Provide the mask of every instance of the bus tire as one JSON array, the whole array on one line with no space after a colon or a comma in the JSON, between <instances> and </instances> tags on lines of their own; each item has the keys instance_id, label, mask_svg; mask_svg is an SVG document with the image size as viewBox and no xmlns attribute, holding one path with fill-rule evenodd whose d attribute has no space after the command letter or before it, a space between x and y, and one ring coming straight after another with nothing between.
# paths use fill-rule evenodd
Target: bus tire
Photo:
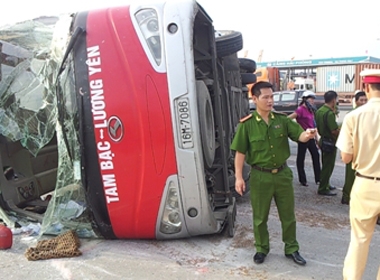
<instances>
[{"instance_id":1,"label":"bus tire","mask_svg":"<svg viewBox=\"0 0 380 280\"><path fill-rule=\"evenodd\" d=\"M243 47L243 42L242 35L240 32L227 30L222 30L224 31L216 31L216 36L215 40L216 44L216 48L217 56L219 57L223 57L236 53L242 49Z\"/></svg>"},{"instance_id":2,"label":"bus tire","mask_svg":"<svg viewBox=\"0 0 380 280\"><path fill-rule=\"evenodd\" d=\"M247 73L254 73L256 70L256 62L254 60L246 58L239 58L240 69Z\"/></svg>"},{"instance_id":3,"label":"bus tire","mask_svg":"<svg viewBox=\"0 0 380 280\"><path fill-rule=\"evenodd\" d=\"M256 83L257 79L255 74L251 73L241 73L242 84L244 85Z\"/></svg>"},{"instance_id":4,"label":"bus tire","mask_svg":"<svg viewBox=\"0 0 380 280\"><path fill-rule=\"evenodd\" d=\"M214 122L213 109L210 95L206 85L203 81L196 81L196 85L198 105L198 110L200 129L200 134L204 160L205 165L209 168L211 168L215 158L215 131Z\"/></svg>"}]
</instances>

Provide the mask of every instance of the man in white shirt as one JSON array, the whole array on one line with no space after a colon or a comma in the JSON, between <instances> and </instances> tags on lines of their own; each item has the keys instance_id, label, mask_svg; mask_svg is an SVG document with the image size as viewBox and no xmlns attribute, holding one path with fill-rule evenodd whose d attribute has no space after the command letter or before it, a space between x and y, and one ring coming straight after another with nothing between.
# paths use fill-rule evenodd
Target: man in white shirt
<instances>
[{"instance_id":1,"label":"man in white shirt","mask_svg":"<svg viewBox=\"0 0 380 280\"><path fill-rule=\"evenodd\" d=\"M346 115L336 145L340 149L343 162L347 164L352 161L352 168L357 171L353 187L351 192L350 205L351 240L344 263L343 276L345 280L357 280L361 279L366 265L370 243L380 211L380 131L379 127L380 119L380 69L369 69L361 72L360 74L363 78L364 88L368 99L368 103L354 110ZM380 280L380 268L377 277Z\"/></svg>"}]
</instances>

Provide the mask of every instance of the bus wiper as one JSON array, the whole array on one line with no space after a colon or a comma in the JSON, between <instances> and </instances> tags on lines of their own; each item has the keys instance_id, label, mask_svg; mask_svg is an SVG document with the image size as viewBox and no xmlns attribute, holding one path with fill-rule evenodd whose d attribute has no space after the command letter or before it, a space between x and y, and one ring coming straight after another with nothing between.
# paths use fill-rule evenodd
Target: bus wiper
<instances>
[{"instance_id":1,"label":"bus wiper","mask_svg":"<svg viewBox=\"0 0 380 280\"><path fill-rule=\"evenodd\" d=\"M70 160L73 162L73 158L71 153L65 128L64 119L65 121L64 115L65 117L65 108L63 99L63 95L61 93L61 87L59 82L59 78L62 73L65 69L67 59L79 37L85 32L81 27L77 27L74 31L69 42L60 67L57 75L55 89L56 87L57 105L58 117L58 121L60 124L62 128L62 133L63 139L67 149Z\"/></svg>"},{"instance_id":2,"label":"bus wiper","mask_svg":"<svg viewBox=\"0 0 380 280\"><path fill-rule=\"evenodd\" d=\"M77 40L81 34L85 32L84 31L81 27L77 27L74 31L69 42L65 53L60 67L58 73L57 77L59 77L62 73L65 68L65 64L68 56L72 50Z\"/></svg>"}]
</instances>

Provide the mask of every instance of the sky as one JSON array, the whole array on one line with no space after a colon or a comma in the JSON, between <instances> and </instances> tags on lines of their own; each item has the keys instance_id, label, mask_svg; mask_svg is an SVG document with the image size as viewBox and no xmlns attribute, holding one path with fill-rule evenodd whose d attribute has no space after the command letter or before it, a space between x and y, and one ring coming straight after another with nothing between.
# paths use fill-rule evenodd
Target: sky
<instances>
[{"instance_id":1,"label":"sky","mask_svg":"<svg viewBox=\"0 0 380 280\"><path fill-rule=\"evenodd\" d=\"M370 0L349 0L345 1L323 0L314 1L306 0L265 0L261 1L253 0L197 0L203 7L213 20L215 29L224 30L235 30L241 32L243 36L243 50L238 54L258 61L259 54L262 53L262 62L269 61L347 57L352 56L372 56L380 58L380 20L377 7L373 6L376 1ZM107 6L124 5L128 0L94 0L89 1L71 0L36 0L30 1L18 0L12 0L0 9L0 26L45 15L56 15L61 13L100 8ZM129 0L130 2L136 1L141 2L141 0Z\"/></svg>"}]
</instances>

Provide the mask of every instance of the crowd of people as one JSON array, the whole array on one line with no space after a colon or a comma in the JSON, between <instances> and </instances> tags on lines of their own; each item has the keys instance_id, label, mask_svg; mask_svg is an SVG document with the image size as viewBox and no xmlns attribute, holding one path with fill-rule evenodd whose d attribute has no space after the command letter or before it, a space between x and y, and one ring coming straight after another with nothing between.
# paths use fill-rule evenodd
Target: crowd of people
<instances>
[{"instance_id":1,"label":"crowd of people","mask_svg":"<svg viewBox=\"0 0 380 280\"><path fill-rule=\"evenodd\" d=\"M300 248L296 236L296 222L294 209L293 171L287 166L286 162L290 155L289 138L298 143L297 156L297 167L299 184L309 186L304 167L306 151L310 152L313 164L315 184L319 184L317 194L323 196L336 196L335 187L329 183L336 162L337 148L339 148L342 161L346 164L345 180L341 202L350 206L351 240L344 264L343 279L361 279L366 263L370 241L380 214L380 149L378 145L380 138L380 132L376 128L380 122L380 70L362 70L364 90L355 92L355 105L353 110L346 115L341 126L336 122L338 94L334 91L327 91L324 95L325 104L316 110L314 106L315 93L308 91L303 92L301 103L296 111L288 116L273 111L273 92L271 83L260 81L251 88L252 98L256 106L256 111L242 119L230 148L235 152L235 189L241 196L245 190L245 184L242 174L244 161L252 167L250 182L250 192L253 215L253 228L256 252L252 260L257 264L263 263L270 250L269 237L267 224L271 202L274 198L282 228L282 239L285 244L284 255L300 265L305 265L306 261L299 253ZM380 279L380 270L376 279Z\"/></svg>"},{"instance_id":2,"label":"crowd of people","mask_svg":"<svg viewBox=\"0 0 380 280\"><path fill-rule=\"evenodd\" d=\"M308 186L306 175L304 168L305 155L307 150L309 151L312 159L315 183L319 186L317 194L327 196L335 196L336 187L330 184L330 179L334 169L337 151L335 145L336 140L338 137L340 129L336 119L337 111L337 105L338 94L334 91L328 91L324 94L325 104L317 111L314 105L315 93L311 91L305 91L302 95L302 100L296 111L288 116L288 117L297 121L303 129L310 128L317 128L318 133L315 139L312 139L305 143L298 142L297 157L296 161L299 183L304 186ZM346 164L345 180L341 202L343 204L349 204L350 193L355 177L355 172L352 168L352 163ZM354 94L353 109L358 108L367 102L366 92L358 90ZM326 141L332 145L326 147ZM320 155L321 153L322 169L320 162Z\"/></svg>"}]
</instances>

